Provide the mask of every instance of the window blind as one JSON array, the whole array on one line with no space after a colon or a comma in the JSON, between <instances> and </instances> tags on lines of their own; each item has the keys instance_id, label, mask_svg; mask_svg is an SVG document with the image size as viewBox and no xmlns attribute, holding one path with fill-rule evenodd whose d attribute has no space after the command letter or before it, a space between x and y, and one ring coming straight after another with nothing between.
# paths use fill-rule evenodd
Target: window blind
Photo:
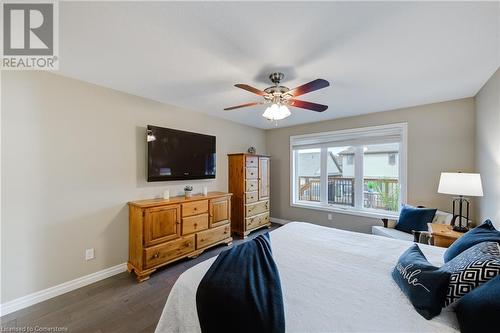
<instances>
[{"instance_id":1,"label":"window blind","mask_svg":"<svg viewBox=\"0 0 500 333\"><path fill-rule=\"evenodd\" d=\"M388 143L401 142L403 138L403 128L406 124L400 123L396 124L370 127L344 130L311 134L295 136L290 137L290 142L292 149L305 149L326 146L330 147L339 146L366 145L371 144Z\"/></svg>"}]
</instances>

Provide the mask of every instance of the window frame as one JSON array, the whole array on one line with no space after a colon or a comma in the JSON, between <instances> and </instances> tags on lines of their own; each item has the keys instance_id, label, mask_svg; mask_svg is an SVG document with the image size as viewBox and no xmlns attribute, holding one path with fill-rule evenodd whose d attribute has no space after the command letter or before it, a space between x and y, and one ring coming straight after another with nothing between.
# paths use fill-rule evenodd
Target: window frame
<instances>
[{"instance_id":1,"label":"window frame","mask_svg":"<svg viewBox=\"0 0 500 333\"><path fill-rule=\"evenodd\" d=\"M323 185L320 187L321 191L320 202L309 202L296 200L296 167L298 158L298 154L294 154L293 143L295 139L304 138L313 139L315 137L357 135L361 133L382 131L389 130L398 130L400 133L400 140L396 142L400 143L399 156L399 172L400 194L400 203L407 203L407 148L408 144L407 127L407 123L397 123L391 124L365 127L300 135L290 136L290 206L294 207L359 216L377 218L394 218L398 216L398 212L392 212L388 211L363 208L363 149L361 145L355 145L358 150L354 156L355 178L355 207L327 204L327 195L328 187ZM323 152L332 144L318 143L316 147L321 149L321 167L322 171L320 174L321 184L327 184L327 176L326 172L327 166L327 153ZM371 144L368 141L366 145Z\"/></svg>"}]
</instances>

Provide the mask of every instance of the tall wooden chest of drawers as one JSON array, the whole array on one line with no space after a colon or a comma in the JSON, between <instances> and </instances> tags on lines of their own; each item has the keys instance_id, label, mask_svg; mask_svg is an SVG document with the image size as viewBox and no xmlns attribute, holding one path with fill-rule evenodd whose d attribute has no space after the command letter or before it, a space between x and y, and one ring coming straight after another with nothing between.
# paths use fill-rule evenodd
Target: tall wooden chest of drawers
<instances>
[{"instance_id":1,"label":"tall wooden chest of drawers","mask_svg":"<svg viewBox=\"0 0 500 333\"><path fill-rule=\"evenodd\" d=\"M245 238L252 231L262 227L269 227L271 226L269 213L270 209L270 156L239 153L237 154L229 154L229 191L233 194L231 227L233 233Z\"/></svg>"},{"instance_id":2,"label":"tall wooden chest of drawers","mask_svg":"<svg viewBox=\"0 0 500 333\"><path fill-rule=\"evenodd\" d=\"M196 195L190 198L180 197L174 197L168 200L158 199L144 200L129 202L129 260L127 265L129 272L134 271L139 282L149 279L150 274L154 272L157 268L186 257L196 257L208 248L223 243L230 245L232 241L231 232L231 193L211 192L206 196Z\"/></svg>"}]
</instances>

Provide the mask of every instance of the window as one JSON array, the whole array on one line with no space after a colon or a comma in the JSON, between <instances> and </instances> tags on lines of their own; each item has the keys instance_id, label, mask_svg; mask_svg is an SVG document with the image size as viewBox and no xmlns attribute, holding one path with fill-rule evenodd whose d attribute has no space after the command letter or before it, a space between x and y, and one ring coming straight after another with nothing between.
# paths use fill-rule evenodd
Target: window
<instances>
[{"instance_id":1,"label":"window","mask_svg":"<svg viewBox=\"0 0 500 333\"><path fill-rule=\"evenodd\" d=\"M327 164L327 176L328 182L327 191L329 204L333 204L350 207L354 207L354 174L355 170L354 165L354 155L355 147L351 146L343 146L339 147L328 147Z\"/></svg>"},{"instance_id":2,"label":"window","mask_svg":"<svg viewBox=\"0 0 500 333\"><path fill-rule=\"evenodd\" d=\"M321 154L321 149L300 149L296 151L297 159L297 184L298 194L301 201L320 202L320 188L321 160L320 162Z\"/></svg>"},{"instance_id":3,"label":"window","mask_svg":"<svg viewBox=\"0 0 500 333\"><path fill-rule=\"evenodd\" d=\"M402 202L406 200L406 124L387 125L290 137L291 151L291 204L295 206L325 210L340 211L357 215L380 217L396 215Z\"/></svg>"},{"instance_id":4,"label":"window","mask_svg":"<svg viewBox=\"0 0 500 333\"><path fill-rule=\"evenodd\" d=\"M354 154L352 153L353 154L348 154L345 156L346 160L346 164L349 165L353 165L354 161Z\"/></svg>"},{"instance_id":5,"label":"window","mask_svg":"<svg viewBox=\"0 0 500 333\"><path fill-rule=\"evenodd\" d=\"M389 160L388 161L389 165L393 165L392 166L396 165L396 161L397 153L390 153L388 156Z\"/></svg>"},{"instance_id":6,"label":"window","mask_svg":"<svg viewBox=\"0 0 500 333\"><path fill-rule=\"evenodd\" d=\"M399 196L399 168L395 162L395 158L399 149L399 143L390 143L386 144L365 145L363 148L363 175L364 179L363 192L363 207L366 208L378 209L395 212L399 210L400 203ZM394 163L391 165L391 155L394 156Z\"/></svg>"}]
</instances>

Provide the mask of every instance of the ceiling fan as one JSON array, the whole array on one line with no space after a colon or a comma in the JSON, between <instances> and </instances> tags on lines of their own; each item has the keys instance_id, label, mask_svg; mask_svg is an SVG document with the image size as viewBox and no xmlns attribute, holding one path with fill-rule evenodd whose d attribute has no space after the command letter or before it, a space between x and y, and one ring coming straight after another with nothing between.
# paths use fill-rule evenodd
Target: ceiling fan
<instances>
[{"instance_id":1,"label":"ceiling fan","mask_svg":"<svg viewBox=\"0 0 500 333\"><path fill-rule=\"evenodd\" d=\"M263 114L264 117L272 121L275 121L283 119L291 115L291 114L287 106L289 106L320 112L326 111L329 106L295 99L297 97L310 92L324 88L329 86L329 82L323 79L317 79L293 89L284 86L280 86L280 81L284 79L284 74L279 72L270 74L269 78L275 85L262 90L261 90L245 84L236 84L235 86L263 97L265 99L260 102L253 102L225 108L226 111L252 106L264 104L270 104Z\"/></svg>"}]
</instances>

